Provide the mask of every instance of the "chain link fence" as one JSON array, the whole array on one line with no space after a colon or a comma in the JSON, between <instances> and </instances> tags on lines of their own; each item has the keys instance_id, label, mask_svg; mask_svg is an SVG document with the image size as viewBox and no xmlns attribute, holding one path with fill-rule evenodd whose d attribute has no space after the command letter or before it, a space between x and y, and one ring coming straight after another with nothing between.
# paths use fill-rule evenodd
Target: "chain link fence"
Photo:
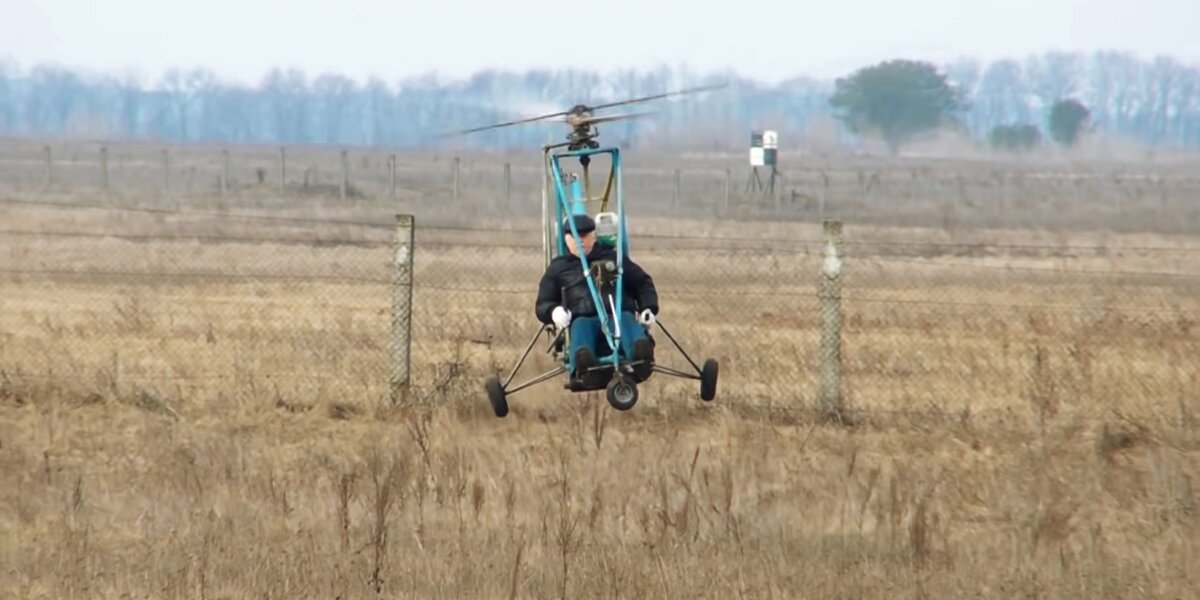
<instances>
[{"instance_id":1,"label":"chain link fence","mask_svg":"<svg viewBox=\"0 0 1200 600\"><path fill-rule=\"evenodd\" d=\"M882 229L845 221L836 288L821 287L832 243L821 229L805 223L735 224L709 228L647 217L636 225L631 254L652 275L661 296L661 320L696 362L715 357L721 364L716 407L768 419L791 419L836 400L847 419L887 413L957 415L1053 414L1069 399L1087 398L1098 409L1185 415L1200 385L1195 356L1200 347L1200 268L1194 260L1200 241L1188 238L1087 238L1055 243L1033 233ZM195 405L233 411L329 411L333 417L350 417L389 404L396 343L394 332L395 220L284 217L235 211L48 203L11 198L0 209L0 383L7 390L62 388L84 403L113 397L179 417ZM542 264L539 230L444 226L417 220L413 252L410 381L420 399L488 411L482 383L490 375L508 373L538 328L533 310ZM698 382L657 374L642 386L641 410L652 413L700 404ZM557 406L571 399L558 378L512 397L514 411ZM544 337L520 373L531 375L554 368ZM687 370L687 361L656 331L658 361Z\"/></svg>"},{"instance_id":2,"label":"chain link fence","mask_svg":"<svg viewBox=\"0 0 1200 600\"><path fill-rule=\"evenodd\" d=\"M783 159L775 176L766 170L752 171L742 154L697 154L667 157L634 149L625 151L624 179L628 197L644 215L690 215L708 218L772 218L819 223L831 217L855 224L963 229L994 228L1069 231L1156 232L1193 235L1200 232L1200 206L1191 201L1200 194L1200 179L1190 165L1159 162L1078 162L1036 163L998 156L993 162L922 158L801 155ZM149 200L158 205L187 206L199 201L235 206L258 205L280 209L303 201L333 200L377 207L389 202L470 204L473 215L537 217L543 176L539 152L484 152L458 148L416 152L356 148L245 146L159 146L147 143L11 140L0 143L0 191L18 197L98 197L120 202Z\"/></svg>"}]
</instances>

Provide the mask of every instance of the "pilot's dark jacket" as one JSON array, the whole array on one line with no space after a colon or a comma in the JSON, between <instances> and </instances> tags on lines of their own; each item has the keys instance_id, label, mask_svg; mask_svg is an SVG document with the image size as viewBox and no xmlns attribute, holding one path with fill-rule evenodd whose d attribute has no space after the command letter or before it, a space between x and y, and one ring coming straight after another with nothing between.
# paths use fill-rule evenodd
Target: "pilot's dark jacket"
<instances>
[{"instance_id":1,"label":"pilot's dark jacket","mask_svg":"<svg viewBox=\"0 0 1200 600\"><path fill-rule=\"evenodd\" d=\"M554 258L550 263L540 282L535 311L537 317L542 323L551 324L554 307L561 305L571 312L573 318L581 316L594 316L598 314L590 293L586 278L579 258L568 253ZM626 256L624 262L622 310L638 313L647 308L657 315L659 310L657 293L652 277ZM616 249L597 243L588 256L589 266L594 268L605 261L617 262Z\"/></svg>"}]
</instances>

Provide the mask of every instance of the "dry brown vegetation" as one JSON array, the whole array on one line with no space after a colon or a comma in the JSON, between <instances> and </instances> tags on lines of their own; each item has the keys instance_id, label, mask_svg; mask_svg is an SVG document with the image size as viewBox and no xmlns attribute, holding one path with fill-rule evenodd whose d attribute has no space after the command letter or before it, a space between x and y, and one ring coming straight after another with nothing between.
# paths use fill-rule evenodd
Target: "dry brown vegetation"
<instances>
[{"instance_id":1,"label":"dry brown vegetation","mask_svg":"<svg viewBox=\"0 0 1200 600\"><path fill-rule=\"evenodd\" d=\"M718 398L702 404L695 383L655 375L632 412L614 413L599 394L568 395L553 381L514 396L508 419L492 418L482 388L483 378L511 366L536 329L531 306L541 258L530 221L491 212L483 226L519 231L462 231L448 226L480 227L478 210L419 201L445 178L409 176L397 200L278 196L246 188L225 199L211 193L103 195L89 189L0 190L0 594L18 598L466 597L1187 598L1200 583L1199 431L1200 238L1077 224L1077 230L941 228L940 213L927 213L933 228L847 221L843 366L847 423L826 425L814 413L818 377L820 228L801 221L720 221L661 202L636 220L635 258L655 276L664 300L663 319L692 355L722 361ZM408 210L418 215L412 397L398 406L388 399L391 214ZM1169 170L1151 176L1181 183L1168 197L1183 197L1190 184ZM660 337L659 358L682 367L682 358ZM143 210L78 209L54 203L136 207ZM536 354L526 375L551 366L546 354ZM935 178L952 168L930 161L921 170ZM287 216L297 220L234 218L230 213ZM949 197L930 183L931 207ZM995 205L959 217L980 220ZM992 177L982 165L972 186Z\"/></svg>"}]
</instances>

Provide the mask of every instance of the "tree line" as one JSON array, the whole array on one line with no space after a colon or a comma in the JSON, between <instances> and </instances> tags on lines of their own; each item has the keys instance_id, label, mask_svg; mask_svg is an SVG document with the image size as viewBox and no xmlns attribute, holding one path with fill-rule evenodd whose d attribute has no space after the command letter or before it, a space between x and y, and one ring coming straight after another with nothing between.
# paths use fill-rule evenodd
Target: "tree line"
<instances>
[{"instance_id":1,"label":"tree line","mask_svg":"<svg viewBox=\"0 0 1200 600\"><path fill-rule=\"evenodd\" d=\"M728 150L749 144L748 128L776 128L785 144L814 134L838 118L845 126L834 132L838 142L851 142L871 132L870 122L848 114L847 85L868 75L869 67L834 81L799 77L768 85L730 72L699 74L684 68L624 69L604 73L579 69L512 71L485 70L463 80L443 81L433 74L390 82L375 77L361 83L335 73L310 74L285 67L270 71L255 85L231 83L208 69L173 69L152 80L127 75L91 74L58 65L37 65L24 69L0 61L0 135L81 137L199 142L317 144L413 147L433 144L441 133L542 113L564 110L579 102L596 103L654 94L696 84L728 82L726 90L654 103L655 119L601 125L604 139L628 145L681 145ZM1167 56L1144 60L1130 53L1107 51L1090 54L1050 53L986 63L970 58L942 65L893 60L883 65L918 64L922 74L945 83L949 92L935 122L1000 146L1024 146L1048 133L1050 115L1056 105L1070 100L1086 110L1086 128L1156 146L1192 148L1200 146L1200 66L1183 64ZM526 147L561 137L562 124L544 123L484 132L459 143L488 147ZM874 112L895 112L910 125L928 123L930 116L917 107L889 105L885 96L875 98ZM879 88L868 86L861 109Z\"/></svg>"}]
</instances>

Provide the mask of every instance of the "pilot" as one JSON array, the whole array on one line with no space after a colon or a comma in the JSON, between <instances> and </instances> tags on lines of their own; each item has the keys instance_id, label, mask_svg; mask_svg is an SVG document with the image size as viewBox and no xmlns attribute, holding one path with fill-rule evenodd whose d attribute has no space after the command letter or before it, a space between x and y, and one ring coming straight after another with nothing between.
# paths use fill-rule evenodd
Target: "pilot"
<instances>
[{"instance_id":1,"label":"pilot","mask_svg":"<svg viewBox=\"0 0 1200 600\"><path fill-rule=\"evenodd\" d=\"M612 354L601 330L601 325L579 257L579 251L568 222L564 220L562 228L569 254L558 256L551 261L541 279L535 309L536 316L542 323L553 324L560 330L570 328L570 350L574 358L575 376L588 387L601 387L604 382L586 379L587 368L598 364L597 358ZM622 314L619 322L622 356L627 361L643 361L633 369L637 380L645 380L651 373L653 357L653 343L646 331L655 321L659 308L655 285L649 274L626 256L624 260ZM573 215L574 223L590 267L600 269L610 261L615 267L616 249L603 244L596 244L595 221L587 215Z\"/></svg>"}]
</instances>

